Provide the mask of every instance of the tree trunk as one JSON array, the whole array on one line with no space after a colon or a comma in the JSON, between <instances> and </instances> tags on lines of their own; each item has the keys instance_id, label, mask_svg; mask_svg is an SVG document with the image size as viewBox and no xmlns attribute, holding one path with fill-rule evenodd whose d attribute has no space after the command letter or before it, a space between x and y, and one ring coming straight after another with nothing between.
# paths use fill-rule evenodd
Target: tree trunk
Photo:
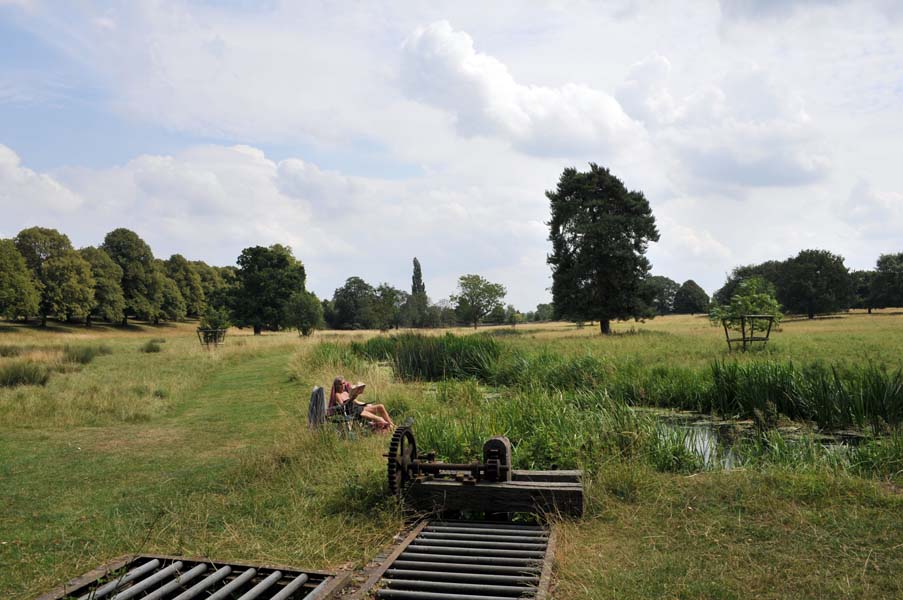
<instances>
[{"instance_id":1,"label":"tree trunk","mask_svg":"<svg viewBox=\"0 0 903 600\"><path fill-rule=\"evenodd\" d=\"M85 319L85 323L86 327L90 328L92 325L92 318L90 314L88 314Z\"/></svg>"},{"instance_id":2,"label":"tree trunk","mask_svg":"<svg viewBox=\"0 0 903 600\"><path fill-rule=\"evenodd\" d=\"M41 317L41 327L46 327L47 323L47 316L46 314L42 314Z\"/></svg>"},{"instance_id":3,"label":"tree trunk","mask_svg":"<svg viewBox=\"0 0 903 600\"><path fill-rule=\"evenodd\" d=\"M121 323L121 326L125 327L126 325L127 327L127 316L123 316Z\"/></svg>"},{"instance_id":4,"label":"tree trunk","mask_svg":"<svg viewBox=\"0 0 903 600\"><path fill-rule=\"evenodd\" d=\"M602 335L611 335L610 319L600 319L600 331Z\"/></svg>"},{"instance_id":5,"label":"tree trunk","mask_svg":"<svg viewBox=\"0 0 903 600\"><path fill-rule=\"evenodd\" d=\"M473 323L473 326L475 330L477 329L478 325L478 321L475 320Z\"/></svg>"},{"instance_id":6,"label":"tree trunk","mask_svg":"<svg viewBox=\"0 0 903 600\"><path fill-rule=\"evenodd\" d=\"M872 314L872 307L868 307L867 312L868 314Z\"/></svg>"},{"instance_id":7,"label":"tree trunk","mask_svg":"<svg viewBox=\"0 0 903 600\"><path fill-rule=\"evenodd\" d=\"M263 328L259 325L254 325L253 330L255 336L257 336L261 335L262 329Z\"/></svg>"}]
</instances>

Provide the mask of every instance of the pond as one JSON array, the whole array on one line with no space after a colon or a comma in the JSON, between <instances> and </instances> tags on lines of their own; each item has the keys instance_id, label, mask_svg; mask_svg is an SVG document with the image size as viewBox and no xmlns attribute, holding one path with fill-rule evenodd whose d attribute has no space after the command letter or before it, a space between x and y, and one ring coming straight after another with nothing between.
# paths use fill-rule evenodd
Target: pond
<instances>
[{"instance_id":1,"label":"pond","mask_svg":"<svg viewBox=\"0 0 903 600\"><path fill-rule=\"evenodd\" d=\"M663 411L659 409L635 408L640 412L652 413L663 425L680 433L683 439L685 447L700 458L706 468L732 469L743 465L742 445L738 442L753 440L757 433L756 423L751 420L722 420L710 415L681 411ZM800 425L775 427L788 444L819 443L827 450L844 452L847 447L855 445L868 438L866 434L857 431L847 430L831 432L818 432Z\"/></svg>"}]
</instances>

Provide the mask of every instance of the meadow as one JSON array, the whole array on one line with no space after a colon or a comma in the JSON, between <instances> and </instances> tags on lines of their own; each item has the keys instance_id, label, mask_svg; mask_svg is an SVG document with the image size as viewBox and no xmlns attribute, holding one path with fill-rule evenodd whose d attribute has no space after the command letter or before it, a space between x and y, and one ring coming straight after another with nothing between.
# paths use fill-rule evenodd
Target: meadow
<instances>
[{"instance_id":1,"label":"meadow","mask_svg":"<svg viewBox=\"0 0 903 600\"><path fill-rule=\"evenodd\" d=\"M903 313L880 311L837 318L785 322L766 348L739 356L728 356L722 332L702 317L670 317L616 324L616 335L602 339L593 326L553 323L467 330L435 331L403 341L375 332L320 332L308 340L286 332L255 337L231 330L225 346L211 353L199 345L191 324L121 328L52 326L45 330L0 323L0 373L37 370L33 384L0 386L0 597L28 598L116 556L131 552L154 552L285 563L311 568L337 568L365 564L403 528L403 515L384 493L385 436L361 435L346 440L331 430L309 432L305 420L310 386L327 384L336 374L367 382L369 400L386 404L397 419L413 418L419 444L452 461L475 457L484 438L503 433L515 442L514 461L521 467L585 468L588 505L584 520L556 523L561 539L556 566L556 598L881 598L903 596L903 437L899 432L895 376L903 363ZM722 417L754 417L757 434L739 441L741 458L729 468L702 459L681 429L669 426L644 407L712 409ZM824 444L816 433L832 425L859 428L867 438L855 448ZM768 393L747 393L739 400L703 403L741 385ZM785 414L802 402L831 410ZM789 424L799 431L792 440L783 434Z\"/></svg>"}]
</instances>

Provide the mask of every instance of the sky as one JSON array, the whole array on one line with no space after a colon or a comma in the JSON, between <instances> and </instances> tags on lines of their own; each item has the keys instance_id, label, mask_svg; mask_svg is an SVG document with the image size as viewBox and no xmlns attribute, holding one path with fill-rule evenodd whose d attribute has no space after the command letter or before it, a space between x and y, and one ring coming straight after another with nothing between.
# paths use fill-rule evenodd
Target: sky
<instances>
[{"instance_id":1,"label":"sky","mask_svg":"<svg viewBox=\"0 0 903 600\"><path fill-rule=\"evenodd\" d=\"M507 286L507 301L524 311L550 299L548 199L563 169L599 163L649 199L662 238L648 249L654 273L716 290L734 266L793 256L803 248L822 248L842 255L851 269L872 268L879 254L903 250L903 4L892 0L705 0L681 2L498 1L494 2L190 1L55 2L0 0L0 238L34 225L58 228L78 247L101 244L105 233L120 226L135 230L163 259L173 253L228 266L246 246L286 243L306 266L309 288L326 298L350 276L409 289L413 256L420 260L431 299L447 298L461 274L476 273Z\"/></svg>"}]
</instances>

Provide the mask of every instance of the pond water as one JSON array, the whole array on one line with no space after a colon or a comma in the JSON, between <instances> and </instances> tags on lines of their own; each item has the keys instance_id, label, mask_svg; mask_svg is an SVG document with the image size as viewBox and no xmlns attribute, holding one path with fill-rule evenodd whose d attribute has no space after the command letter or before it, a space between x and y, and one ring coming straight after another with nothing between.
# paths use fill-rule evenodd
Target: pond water
<instances>
[{"instance_id":1,"label":"pond water","mask_svg":"<svg viewBox=\"0 0 903 600\"><path fill-rule=\"evenodd\" d=\"M748 420L720 420L708 415L689 412L672 412L641 408L636 410L651 412L666 427L679 433L683 439L685 447L701 458L707 468L731 469L742 465L744 461L738 442L752 439L756 434L755 422ZM830 450L843 451L847 446L855 445L868 437L864 434L856 431L814 432L801 426L786 426L776 428L788 444L817 441Z\"/></svg>"}]
</instances>

